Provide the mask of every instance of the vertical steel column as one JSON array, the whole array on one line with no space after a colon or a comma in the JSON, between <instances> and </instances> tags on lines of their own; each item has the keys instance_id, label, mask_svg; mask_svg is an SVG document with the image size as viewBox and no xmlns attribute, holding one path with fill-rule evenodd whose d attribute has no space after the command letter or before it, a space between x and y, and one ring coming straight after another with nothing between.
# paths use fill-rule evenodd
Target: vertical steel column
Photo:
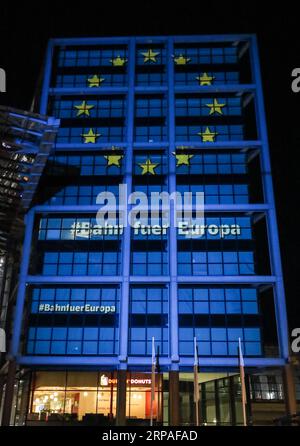
<instances>
[{"instance_id":1,"label":"vertical steel column","mask_svg":"<svg viewBox=\"0 0 300 446\"><path fill-rule=\"evenodd\" d=\"M14 323L13 324L13 332L10 350L10 354L14 357L18 356L19 350L19 345L21 334L23 317L23 313L24 305L26 294L26 281L30 260L32 237L33 233L34 217L34 211L30 210L25 217L25 234L23 246L21 266L20 265L19 283L16 303Z\"/></svg>"},{"instance_id":2,"label":"vertical steel column","mask_svg":"<svg viewBox=\"0 0 300 446\"><path fill-rule=\"evenodd\" d=\"M283 376L284 392L286 409L287 415L294 415L297 411L296 388L295 383L294 370L293 365L291 363L284 365L283 372Z\"/></svg>"},{"instance_id":3,"label":"vertical steel column","mask_svg":"<svg viewBox=\"0 0 300 446\"><path fill-rule=\"evenodd\" d=\"M9 426L10 424L12 408L13 404L14 394L14 389L16 369L16 364L15 360L10 360L8 366L8 371L7 375L5 393L3 407L2 420L1 425L4 426Z\"/></svg>"},{"instance_id":4,"label":"vertical steel column","mask_svg":"<svg viewBox=\"0 0 300 446\"><path fill-rule=\"evenodd\" d=\"M172 369L169 373L169 402L170 426L178 426L180 423L180 416L179 409L180 405L179 392L179 372L177 371L172 371Z\"/></svg>"},{"instance_id":5,"label":"vertical steel column","mask_svg":"<svg viewBox=\"0 0 300 446\"><path fill-rule=\"evenodd\" d=\"M179 355L178 350L178 311L177 288L177 242L176 221L174 215L175 206L173 201L170 205L170 224L168 245L169 253L170 283L169 297L170 301L169 306L170 310L169 315L169 323L170 329L169 334L170 338L169 343L169 348L171 360L171 370L178 370ZM169 141L168 164L168 182L169 194L176 192L176 159L173 153L176 149L175 144L175 104L174 81L173 54L174 56L173 38L168 38L167 57L168 63L167 67L168 71L168 127Z\"/></svg>"},{"instance_id":6,"label":"vertical steel column","mask_svg":"<svg viewBox=\"0 0 300 446\"><path fill-rule=\"evenodd\" d=\"M125 426L126 424L126 391L127 371L125 370L118 370L117 375L118 379L117 380L117 395L116 416L116 425L119 426Z\"/></svg>"},{"instance_id":7,"label":"vertical steel column","mask_svg":"<svg viewBox=\"0 0 300 446\"><path fill-rule=\"evenodd\" d=\"M262 145L261 155L262 177L265 199L269 206L269 210L267 214L267 225L270 257L272 270L272 274L276 274L275 297L275 306L280 353L283 358L287 359L289 355L288 334L288 327L286 309L284 286L281 262L279 240L273 188L267 131L262 84L260 71L259 56L256 37L253 35L251 39L251 60L252 64L254 81L256 85L256 107L257 121L259 126L258 130Z\"/></svg>"},{"instance_id":8,"label":"vertical steel column","mask_svg":"<svg viewBox=\"0 0 300 446\"><path fill-rule=\"evenodd\" d=\"M52 41L50 40L47 47L45 64L44 71L44 79L42 89L40 105L40 113L45 115L47 114L48 102L48 95L51 79L52 58L53 46Z\"/></svg>"},{"instance_id":9,"label":"vertical steel column","mask_svg":"<svg viewBox=\"0 0 300 446\"><path fill-rule=\"evenodd\" d=\"M122 283L120 313L120 325L119 329L120 349L120 353L119 357L120 363L120 368L126 368L127 357L128 353L128 328L129 306L129 290L131 239L131 228L128 224L128 219L127 206L126 208L125 217L127 220L127 225L124 229L122 252ZM134 92L135 78L135 38L131 38L129 45L128 68L128 79L127 112L127 149L125 155L125 172L124 179L127 186L128 195L130 195L132 191L132 176L133 154L134 126L134 106L135 96ZM126 207L128 203L118 203Z\"/></svg>"}]
</instances>

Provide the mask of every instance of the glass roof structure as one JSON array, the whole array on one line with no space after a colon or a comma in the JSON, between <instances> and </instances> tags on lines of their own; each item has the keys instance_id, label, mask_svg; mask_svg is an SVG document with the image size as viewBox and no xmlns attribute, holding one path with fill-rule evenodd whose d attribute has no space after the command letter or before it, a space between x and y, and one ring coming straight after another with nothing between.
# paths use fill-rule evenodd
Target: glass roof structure
<instances>
[{"instance_id":1,"label":"glass roof structure","mask_svg":"<svg viewBox=\"0 0 300 446\"><path fill-rule=\"evenodd\" d=\"M59 120L54 118L41 115L8 107L0 106L0 252L5 252L10 238L18 238L22 232L22 217L29 208L41 175L45 166L46 162L54 144L59 125Z\"/></svg>"}]
</instances>

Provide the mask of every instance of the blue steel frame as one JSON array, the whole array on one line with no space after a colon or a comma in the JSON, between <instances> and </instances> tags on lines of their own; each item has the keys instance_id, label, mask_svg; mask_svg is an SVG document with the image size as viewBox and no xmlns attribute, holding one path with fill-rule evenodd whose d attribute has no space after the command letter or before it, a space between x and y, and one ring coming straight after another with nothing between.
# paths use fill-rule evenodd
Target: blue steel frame
<instances>
[{"instance_id":1,"label":"blue steel frame","mask_svg":"<svg viewBox=\"0 0 300 446\"><path fill-rule=\"evenodd\" d=\"M192 145L196 147L208 147L202 143L191 143L187 141L175 141L175 123L174 98L176 92L199 92L199 89L189 86L174 86L174 75L172 59L174 52L174 44L182 42L243 42L249 46L253 80L252 84L207 86L202 87L201 92L228 92L237 91L254 93L258 139L251 141L236 141L210 143L209 147L221 149L248 147L259 149L265 204L229 205L209 205L205 207L206 212L263 212L266 217L271 269L271 276L202 276L198 277L184 276L177 276L177 255L176 230L173 224L170 229L169 257L170 275L150 277L151 283L169 284L170 294L170 329L169 356L160 358L161 365L171 370L178 370L182 367L192 367L194 358L179 357L178 342L177 283L217 284L259 284L272 286L274 291L276 319L280 353L278 358L245 358L245 365L251 367L279 366L287 363L289 354L287 319L278 234L270 164L269 150L256 35L222 35L147 37L88 38L54 39L48 43L44 80L41 98L40 113L46 114L49 95L57 94L66 95L77 93L82 95L95 94L91 89L81 88L50 88L53 48L60 45L127 44L129 49L128 78L128 87L117 88L111 87L101 87L101 94L127 93L127 141L118 145L125 148L125 179L130 194L132 187L132 179L131 175L133 148L137 145L133 138L134 112L134 92L164 92L168 93L169 109L169 141L165 143L145 143L142 147L167 147L169 155L169 193L176 189L176 173L175 158L171 155L177 145ZM151 363L151 357L127 357L128 336L129 287L131 283L149 283L149 277L138 277L130 276L130 228L125 229L122 251L123 268L121 276L101 277L46 277L28 275L28 270L34 218L37 212L74 212L81 213L97 211L97 206L38 206L31 209L26 216L26 226L17 300L15 323L10 353L17 359L18 363L29 366L101 366L122 369L132 366L143 367L148 371ZM43 357L23 356L19 350L22 325L22 318L27 284L70 283L92 284L122 283L120 319L120 348L118 357L69 357L47 356ZM169 62L167 71L168 87L134 87L135 59L135 44L165 43ZM211 357L199 359L201 367L218 367L224 369L238 365L236 358ZM83 148L83 144L56 144L56 151L71 149L75 151ZM107 144L93 144L92 150L106 146Z\"/></svg>"}]
</instances>

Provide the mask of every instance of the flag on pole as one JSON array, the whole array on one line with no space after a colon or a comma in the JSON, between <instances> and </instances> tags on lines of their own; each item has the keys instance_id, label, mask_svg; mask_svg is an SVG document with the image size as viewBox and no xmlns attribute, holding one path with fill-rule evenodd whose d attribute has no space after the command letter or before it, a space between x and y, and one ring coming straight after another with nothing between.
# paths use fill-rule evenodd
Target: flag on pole
<instances>
[{"instance_id":1,"label":"flag on pole","mask_svg":"<svg viewBox=\"0 0 300 446\"><path fill-rule=\"evenodd\" d=\"M155 398L155 379L156 361L155 344L155 340L153 336L152 338L152 358L151 377L151 395L150 414L150 425L153 426L153 409Z\"/></svg>"},{"instance_id":2,"label":"flag on pole","mask_svg":"<svg viewBox=\"0 0 300 446\"><path fill-rule=\"evenodd\" d=\"M242 351L241 340L239 337L238 344L238 352L239 364L240 376L241 388L242 404L243 418L243 422L244 426L247 426L246 406L247 402L246 391L245 383L244 362L243 354Z\"/></svg>"},{"instance_id":3,"label":"flag on pole","mask_svg":"<svg viewBox=\"0 0 300 446\"><path fill-rule=\"evenodd\" d=\"M200 400L199 396L199 392L198 371L198 355L197 340L195 336L194 338L194 393L195 413L195 422L196 426L199 426L200 422L199 411L199 400Z\"/></svg>"}]
</instances>

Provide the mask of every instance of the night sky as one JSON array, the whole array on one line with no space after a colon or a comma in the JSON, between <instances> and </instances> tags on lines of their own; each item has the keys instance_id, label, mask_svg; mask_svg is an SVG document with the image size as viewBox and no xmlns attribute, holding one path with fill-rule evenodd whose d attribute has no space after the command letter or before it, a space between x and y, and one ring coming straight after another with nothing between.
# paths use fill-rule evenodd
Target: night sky
<instances>
[{"instance_id":1,"label":"night sky","mask_svg":"<svg viewBox=\"0 0 300 446\"><path fill-rule=\"evenodd\" d=\"M97 2L91 0L79 2L41 2L37 5L33 2L10 2L11 6L0 6L0 30L1 34L0 55L0 66L7 71L7 93L0 95L0 103L27 110L30 107L43 61L47 40L52 37L77 37L130 35L256 33L258 37L262 70L274 185L278 219L290 328L300 327L299 235L298 231L299 211L299 165L296 158L300 149L300 93L296 94L291 91L291 70L300 66L299 16L293 10L294 2L284 2L284 10L271 8L271 2L242 1L238 2L221 1L200 1L168 2L164 1L122 2L101 1ZM270 8L265 13L261 7Z\"/></svg>"}]
</instances>

